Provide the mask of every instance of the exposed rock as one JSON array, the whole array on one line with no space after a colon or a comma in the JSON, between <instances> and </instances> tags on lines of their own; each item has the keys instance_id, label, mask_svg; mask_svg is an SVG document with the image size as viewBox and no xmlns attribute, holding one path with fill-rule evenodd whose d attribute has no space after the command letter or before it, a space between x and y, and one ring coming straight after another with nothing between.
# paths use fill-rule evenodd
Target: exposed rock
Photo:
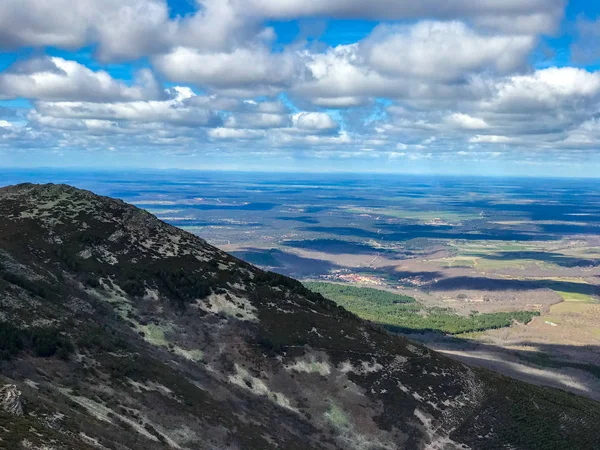
<instances>
[{"instance_id":1,"label":"exposed rock","mask_svg":"<svg viewBox=\"0 0 600 450\"><path fill-rule=\"evenodd\" d=\"M23 410L22 395L16 385L8 384L10 385L5 385L0 388L0 407L2 410L11 414L20 416L23 415Z\"/></svg>"}]
</instances>

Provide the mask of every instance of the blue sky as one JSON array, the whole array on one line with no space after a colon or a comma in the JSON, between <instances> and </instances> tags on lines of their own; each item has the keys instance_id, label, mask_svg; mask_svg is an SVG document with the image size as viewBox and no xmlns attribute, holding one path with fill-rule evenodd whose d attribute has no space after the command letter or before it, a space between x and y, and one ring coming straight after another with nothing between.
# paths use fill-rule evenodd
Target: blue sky
<instances>
[{"instance_id":1,"label":"blue sky","mask_svg":"<svg viewBox=\"0 0 600 450\"><path fill-rule=\"evenodd\" d=\"M333 172L338 171L515 175L598 176L600 165L600 4L591 1L535 0L424 0L419 2L375 0L79 0L75 7L70 0L9 0L0 12L0 167L170 168Z\"/></svg>"}]
</instances>

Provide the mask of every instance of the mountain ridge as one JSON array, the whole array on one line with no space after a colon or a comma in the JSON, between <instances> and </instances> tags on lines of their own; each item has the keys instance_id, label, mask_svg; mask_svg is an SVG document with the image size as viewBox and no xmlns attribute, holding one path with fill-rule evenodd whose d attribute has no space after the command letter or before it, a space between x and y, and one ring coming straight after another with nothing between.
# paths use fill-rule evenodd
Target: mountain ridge
<instances>
[{"instance_id":1,"label":"mountain ridge","mask_svg":"<svg viewBox=\"0 0 600 450\"><path fill-rule=\"evenodd\" d=\"M217 249L201 238L169 225L132 205L65 185L23 184L0 189L0 322L4 331L0 385L17 386L23 401L23 416L0 411L0 448L8 442L15 448L107 448L122 449L153 448L307 449L594 448L600 445L600 432L594 427L600 417L600 404L559 391L532 386L456 362L362 320L289 278L263 271Z\"/></svg>"}]
</instances>

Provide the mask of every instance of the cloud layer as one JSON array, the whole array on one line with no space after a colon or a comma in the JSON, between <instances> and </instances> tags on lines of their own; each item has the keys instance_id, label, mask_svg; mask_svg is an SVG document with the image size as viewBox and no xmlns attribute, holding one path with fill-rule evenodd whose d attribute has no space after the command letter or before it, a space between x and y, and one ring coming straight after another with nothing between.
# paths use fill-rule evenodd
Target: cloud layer
<instances>
[{"instance_id":1,"label":"cloud layer","mask_svg":"<svg viewBox=\"0 0 600 450\"><path fill-rule=\"evenodd\" d=\"M559 35L566 2L559 0L424 0L420 2L372 0L197 0L181 11L181 4L164 0L6 0L0 8L0 49L15 57L0 73L0 135L0 153L22 148L87 151L133 151L162 153L243 155L264 153L317 158L378 158L393 162L455 158L527 159L532 155L572 155L576 160L584 152L592 152L599 137L600 73L592 67L555 64L551 57L543 58L546 35ZM348 44L301 37L282 39L277 32L289 21L317 21L327 19L343 27L346 19L365 19L379 22ZM572 54L577 60L597 61L599 53L589 39L599 34L597 22L581 19L574 25L581 39L573 39Z\"/></svg>"}]
</instances>

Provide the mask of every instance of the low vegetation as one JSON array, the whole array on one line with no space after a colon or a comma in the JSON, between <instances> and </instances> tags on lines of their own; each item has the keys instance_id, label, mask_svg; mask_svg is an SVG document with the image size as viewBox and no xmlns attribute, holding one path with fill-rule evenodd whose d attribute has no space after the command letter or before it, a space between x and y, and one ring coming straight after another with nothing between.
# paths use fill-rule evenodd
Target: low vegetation
<instances>
[{"instance_id":1,"label":"low vegetation","mask_svg":"<svg viewBox=\"0 0 600 450\"><path fill-rule=\"evenodd\" d=\"M35 328L21 329L7 323L3 323L0 327L0 360L9 360L13 358L23 351L30 351L34 356L41 357L51 357L56 355L64 359L68 358L69 354L73 352L74 348L70 340L62 333L58 329L42 328Z\"/></svg>"},{"instance_id":2,"label":"low vegetation","mask_svg":"<svg viewBox=\"0 0 600 450\"><path fill-rule=\"evenodd\" d=\"M385 291L369 288L365 288L322 282L308 282L304 284L311 290L319 293L335 302L364 319L381 324L391 331L406 332L440 332L448 334L459 334L501 328L511 326L514 321L528 323L533 317L538 316L539 312L527 311L503 312L479 314L474 312L469 316L461 316L448 309L426 307L418 303L414 298Z\"/></svg>"}]
</instances>

